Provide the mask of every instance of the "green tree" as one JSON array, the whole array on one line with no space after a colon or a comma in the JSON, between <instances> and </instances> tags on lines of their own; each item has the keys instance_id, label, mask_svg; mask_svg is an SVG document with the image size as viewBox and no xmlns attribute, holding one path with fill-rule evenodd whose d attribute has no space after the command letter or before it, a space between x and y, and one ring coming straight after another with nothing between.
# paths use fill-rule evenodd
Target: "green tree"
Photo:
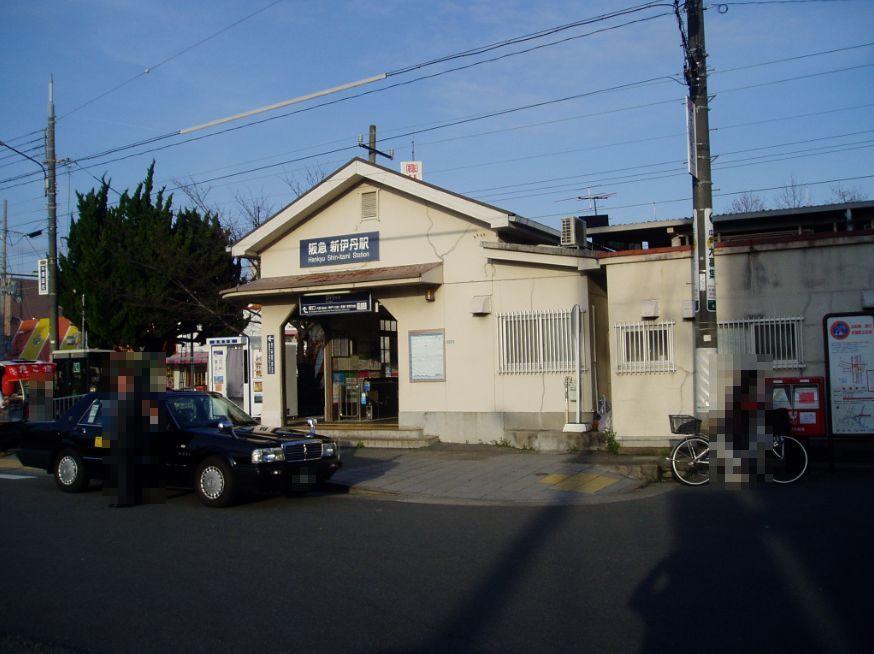
<instances>
[{"instance_id":1,"label":"green tree","mask_svg":"<svg viewBox=\"0 0 874 654\"><path fill-rule=\"evenodd\" d=\"M238 307L221 299L219 291L241 282L241 268L226 251L231 239L216 216L193 209L172 210L172 195L166 197L164 189L153 191L154 161L143 180L132 193L126 190L119 198L116 206L109 206L109 181L85 194L77 193L78 218L71 223L66 254L59 257L59 293L66 315L80 325L84 314L91 347L126 347L154 351L171 351L179 335L192 333L201 325L200 338L239 332L246 324Z\"/></svg>"}]
</instances>

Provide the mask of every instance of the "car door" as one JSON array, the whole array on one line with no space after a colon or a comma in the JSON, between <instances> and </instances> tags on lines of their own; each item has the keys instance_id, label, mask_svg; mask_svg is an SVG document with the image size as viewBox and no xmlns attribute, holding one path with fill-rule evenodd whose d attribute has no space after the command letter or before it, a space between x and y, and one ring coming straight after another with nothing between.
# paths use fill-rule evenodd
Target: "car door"
<instances>
[{"instance_id":1,"label":"car door","mask_svg":"<svg viewBox=\"0 0 874 654\"><path fill-rule=\"evenodd\" d=\"M166 405L162 418L165 422L166 427L160 435L161 445L161 456L164 466L165 479L169 485L178 486L186 486L190 483L194 454L192 447L192 434L177 423L176 416L173 412L186 411L194 411L193 401L188 398L175 398L170 402L165 403L172 409L168 411Z\"/></svg>"},{"instance_id":2,"label":"car door","mask_svg":"<svg viewBox=\"0 0 874 654\"><path fill-rule=\"evenodd\" d=\"M98 477L102 476L103 470L104 457L109 453L109 441L103 432L102 418L103 406L100 398L95 398L88 406L78 420L72 431L72 439L77 449L85 462L89 474Z\"/></svg>"}]
</instances>

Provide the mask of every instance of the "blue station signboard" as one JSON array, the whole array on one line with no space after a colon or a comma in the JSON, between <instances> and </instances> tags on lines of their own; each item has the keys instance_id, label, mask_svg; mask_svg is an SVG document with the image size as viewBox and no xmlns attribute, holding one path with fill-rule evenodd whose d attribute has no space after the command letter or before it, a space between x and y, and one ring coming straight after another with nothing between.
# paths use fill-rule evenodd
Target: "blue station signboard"
<instances>
[{"instance_id":1,"label":"blue station signboard","mask_svg":"<svg viewBox=\"0 0 874 654\"><path fill-rule=\"evenodd\" d=\"M312 267L379 260L379 232L366 232L300 240L300 267Z\"/></svg>"}]
</instances>

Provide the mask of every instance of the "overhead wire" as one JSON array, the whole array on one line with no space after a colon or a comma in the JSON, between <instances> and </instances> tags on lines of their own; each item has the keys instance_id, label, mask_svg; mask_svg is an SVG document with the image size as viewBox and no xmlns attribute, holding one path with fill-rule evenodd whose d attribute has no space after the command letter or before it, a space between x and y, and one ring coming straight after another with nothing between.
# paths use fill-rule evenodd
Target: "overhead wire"
<instances>
[{"instance_id":1,"label":"overhead wire","mask_svg":"<svg viewBox=\"0 0 874 654\"><path fill-rule=\"evenodd\" d=\"M260 119L180 141L176 144L187 143L290 116L372 94L381 92L466 69L526 53L539 49L646 21L653 20L667 14L658 14L603 28L571 37L482 60L391 84L375 89L371 89L269 117ZM525 40L531 40L552 32L545 30L543 34L527 35L508 40L504 43L495 44L446 56L429 62L424 62L402 69L398 69L387 74L396 75L453 59L470 56ZM91 160L126 150L147 145L181 135L186 129L168 132L120 146L109 148L97 153L76 157L79 162ZM645 4L578 21L570 26L577 26L591 23L654 7L665 6L655 2ZM553 29L569 29L568 25Z\"/></svg>"},{"instance_id":2,"label":"overhead wire","mask_svg":"<svg viewBox=\"0 0 874 654\"><path fill-rule=\"evenodd\" d=\"M269 3L211 34L154 64L146 66L142 71L111 88L103 92L59 116L58 121L84 108L124 87L138 79L151 73L158 68L166 64L248 20L274 6L283 0L274 0Z\"/></svg>"}]
</instances>

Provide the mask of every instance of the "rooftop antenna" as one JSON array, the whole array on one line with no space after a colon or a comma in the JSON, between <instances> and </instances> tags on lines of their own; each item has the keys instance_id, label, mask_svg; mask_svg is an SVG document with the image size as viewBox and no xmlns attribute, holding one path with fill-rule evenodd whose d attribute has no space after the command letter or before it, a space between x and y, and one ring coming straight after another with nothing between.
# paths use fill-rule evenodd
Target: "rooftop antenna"
<instances>
[{"instance_id":1,"label":"rooftop antenna","mask_svg":"<svg viewBox=\"0 0 874 654\"><path fill-rule=\"evenodd\" d=\"M617 194L615 192L609 193L593 194L589 191L585 196L577 196L577 199L584 200L590 200L593 204L594 213L597 217L598 214L597 207L597 199L605 200Z\"/></svg>"}]
</instances>

